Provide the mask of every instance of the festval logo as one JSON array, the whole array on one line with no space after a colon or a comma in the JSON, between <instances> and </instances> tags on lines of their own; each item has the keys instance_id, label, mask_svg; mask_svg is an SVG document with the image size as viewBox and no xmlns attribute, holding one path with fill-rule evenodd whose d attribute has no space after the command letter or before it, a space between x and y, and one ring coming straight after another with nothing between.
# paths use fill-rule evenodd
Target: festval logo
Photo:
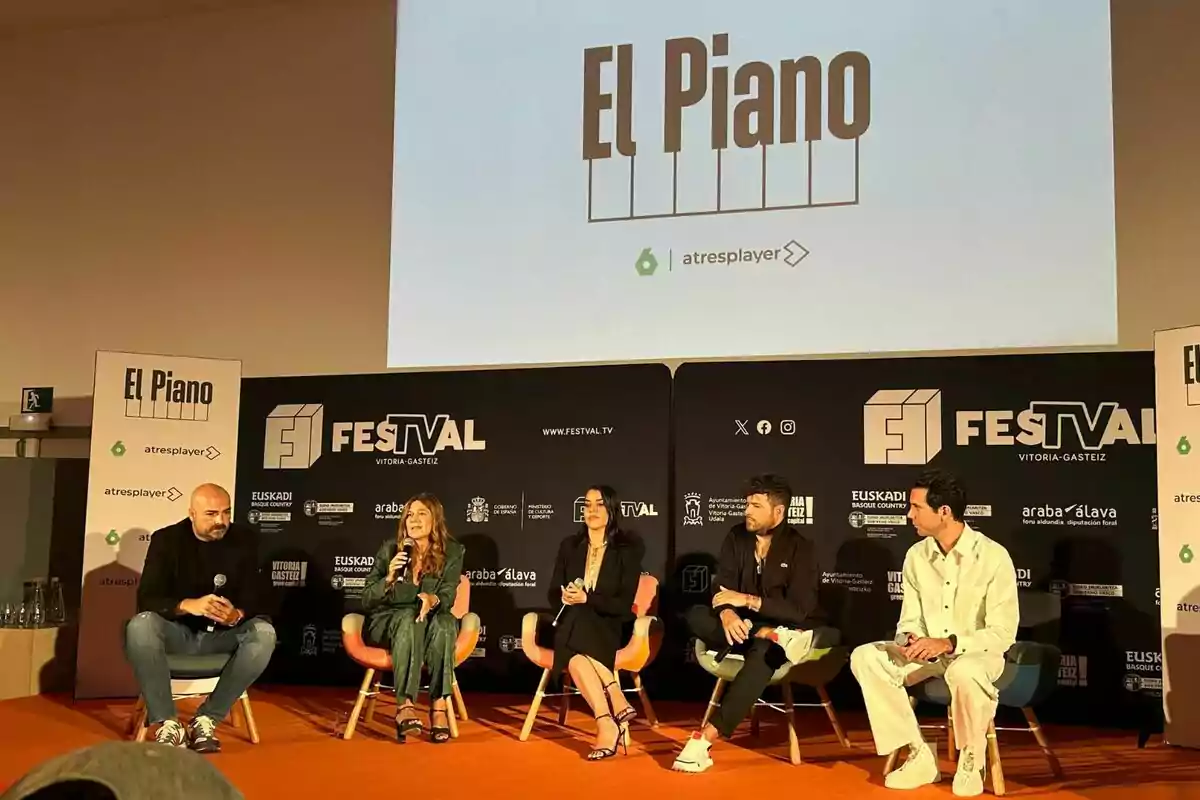
<instances>
[{"instance_id":1,"label":"festval logo","mask_svg":"<svg viewBox=\"0 0 1200 800\"><path fill-rule=\"evenodd\" d=\"M115 529L111 529L105 536L105 542L111 546L115 546L120 540L120 536Z\"/></svg>"},{"instance_id":2,"label":"festval logo","mask_svg":"<svg viewBox=\"0 0 1200 800\"><path fill-rule=\"evenodd\" d=\"M126 448L122 441L119 440L114 443L110 449L111 454L116 457L120 457L124 456L126 452Z\"/></svg>"},{"instance_id":3,"label":"festval logo","mask_svg":"<svg viewBox=\"0 0 1200 800\"><path fill-rule=\"evenodd\" d=\"M1177 452L1182 456L1188 455L1191 451L1192 447L1186 435L1180 437L1176 447Z\"/></svg>"},{"instance_id":4,"label":"festval logo","mask_svg":"<svg viewBox=\"0 0 1200 800\"><path fill-rule=\"evenodd\" d=\"M1182 563L1189 564L1194 560L1194 553L1187 544L1184 544L1179 553L1179 558Z\"/></svg>"}]
</instances>

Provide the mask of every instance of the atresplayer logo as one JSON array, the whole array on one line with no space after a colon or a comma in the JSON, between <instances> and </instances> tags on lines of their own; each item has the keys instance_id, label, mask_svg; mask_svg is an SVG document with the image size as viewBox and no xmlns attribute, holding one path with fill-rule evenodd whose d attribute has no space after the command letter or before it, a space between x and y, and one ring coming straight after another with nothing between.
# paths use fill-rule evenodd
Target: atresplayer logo
<instances>
[{"instance_id":1,"label":"atresplayer logo","mask_svg":"<svg viewBox=\"0 0 1200 800\"><path fill-rule=\"evenodd\" d=\"M772 145L819 141L827 132L838 140L857 140L869 130L871 119L871 66L867 55L857 51L839 52L824 69L820 59L812 55L781 59L776 66L756 59L732 68L718 61L729 55L730 33L718 33L711 36L711 49L698 37L679 37L666 40L663 97L662 152L672 155L672 207L670 212L637 213L633 177L638 145L633 134L635 53L633 44L605 45L586 48L583 54L583 82L582 157L588 164L587 221L595 222L753 212L858 204L858 150L854 157L854 197L814 203L810 186L805 201L769 204L766 186L768 178L767 148ZM678 155L683 149L684 110L698 108L707 97L710 101L709 148L715 152L716 208L679 211ZM593 163L613 158L613 143L601 139L602 113L614 112L615 152L629 159L629 212L615 216L597 216L594 209ZM762 149L761 202L757 207L721 207L721 152L731 146L744 150ZM614 91L602 91L604 66L615 61ZM803 108L797 101L803 89Z\"/></svg>"}]
</instances>

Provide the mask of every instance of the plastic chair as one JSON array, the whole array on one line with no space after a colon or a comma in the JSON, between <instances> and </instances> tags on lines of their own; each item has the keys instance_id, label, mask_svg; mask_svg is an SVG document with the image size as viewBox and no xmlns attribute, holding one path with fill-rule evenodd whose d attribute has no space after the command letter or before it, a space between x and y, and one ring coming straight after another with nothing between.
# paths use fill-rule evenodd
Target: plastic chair
<instances>
[{"instance_id":1,"label":"plastic chair","mask_svg":"<svg viewBox=\"0 0 1200 800\"><path fill-rule=\"evenodd\" d=\"M362 634L365 618L363 614L346 614L342 621L342 642L347 655L366 670L355 704L343 735L345 741L352 738L366 702L366 724L370 724L374 717L378 698L383 694L382 689L395 689L375 677L378 672L390 672L394 669L391 654L387 649L369 646L364 643ZM479 639L481 623L477 614L469 611L470 583L466 575L461 575L451 613L459 622L459 630L456 638L454 658L455 675L452 685L453 702L448 704L447 713L452 738L459 738L457 716L467 722L469 717L457 680L457 669L473 652Z\"/></svg>"},{"instance_id":2,"label":"plastic chair","mask_svg":"<svg viewBox=\"0 0 1200 800\"><path fill-rule=\"evenodd\" d=\"M1006 794L997 731L1032 733L1047 759L1053 775L1062 778L1061 764L1052 749L1032 708L1046 699L1056 689L1061 658L1060 650L1052 645L1019 640L1005 654L1006 666L996 685L999 691L998 706L1009 708L1020 708L1028 724L1023 727L997 727L994 720L989 725L987 737L987 767L991 772L993 792L998 796ZM957 760L949 689L944 679L939 677L909 687L912 703L922 701L947 707L947 724L922 724L923 729L945 730L947 734L947 750L950 760ZM889 755L884 768L885 775L893 769L900 750Z\"/></svg>"},{"instance_id":3,"label":"plastic chair","mask_svg":"<svg viewBox=\"0 0 1200 800\"><path fill-rule=\"evenodd\" d=\"M825 687L834 679L848 661L848 649L840 645L840 632L832 628L821 628L814 631L814 648L809 658L798 664L785 664L775 671L768 685L780 687L783 699L783 706L758 699L752 709L750 718L752 734L757 735L759 731L758 711L761 707L785 713L788 722L789 754L791 764L798 765L802 763L794 711L794 707L823 707L842 747L851 748ZM707 725L715 709L719 707L721 697L727 685L735 679L744 665L744 659L740 655L732 654L717 662L715 651L709 650L703 641L697 639L694 643L695 659L700 666L717 680L701 724L702 728ZM820 703L795 703L792 690L793 685L807 686L816 690Z\"/></svg>"},{"instance_id":4,"label":"plastic chair","mask_svg":"<svg viewBox=\"0 0 1200 800\"><path fill-rule=\"evenodd\" d=\"M626 645L617 651L613 673L622 694L635 693L640 698L647 721L652 728L658 727L658 721L639 674L656 658L662 641L661 623L654 615L657 608L658 579L644 572L640 577L632 609L635 616L632 635ZM539 683L519 736L520 742L528 739L544 697L562 697L558 719L560 726L565 724L571 696L580 693L571 684L569 673L563 673L563 692L549 693L545 691L550 678L553 664L553 650L536 644L538 612L529 612L522 619L522 650L529 661L543 670ZM620 672L631 673L634 686L628 690L621 684Z\"/></svg>"},{"instance_id":5,"label":"plastic chair","mask_svg":"<svg viewBox=\"0 0 1200 800\"><path fill-rule=\"evenodd\" d=\"M171 679L172 698L176 700L206 697L215 690L219 677L233 654L213 654L209 655L166 655ZM248 738L253 744L258 744L260 739L248 695L244 691L230 711L230 721L234 728L244 728ZM139 742L144 741L148 733L147 718L144 696L139 693L128 732Z\"/></svg>"}]
</instances>

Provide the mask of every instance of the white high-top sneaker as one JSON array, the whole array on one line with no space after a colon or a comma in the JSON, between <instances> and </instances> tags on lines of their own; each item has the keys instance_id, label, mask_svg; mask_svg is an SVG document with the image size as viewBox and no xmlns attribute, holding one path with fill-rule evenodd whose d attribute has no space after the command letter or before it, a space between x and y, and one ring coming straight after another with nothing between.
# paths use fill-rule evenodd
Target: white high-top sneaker
<instances>
[{"instance_id":1,"label":"white high-top sneaker","mask_svg":"<svg viewBox=\"0 0 1200 800\"><path fill-rule=\"evenodd\" d=\"M956 773L953 783L953 794L962 797L978 796L983 793L982 766L977 763L974 748L968 746L961 749Z\"/></svg>"},{"instance_id":2,"label":"white high-top sneaker","mask_svg":"<svg viewBox=\"0 0 1200 800\"><path fill-rule=\"evenodd\" d=\"M798 631L783 627L774 628L775 640L784 650L789 663L798 664L805 660L811 653L813 648L813 630Z\"/></svg>"},{"instance_id":3,"label":"white high-top sneaker","mask_svg":"<svg viewBox=\"0 0 1200 800\"><path fill-rule=\"evenodd\" d=\"M709 752L711 744L707 741L697 732L691 736L677 757L672 766L673 770L682 772L697 773L703 772L714 764Z\"/></svg>"},{"instance_id":4,"label":"white high-top sneaker","mask_svg":"<svg viewBox=\"0 0 1200 800\"><path fill-rule=\"evenodd\" d=\"M885 786L892 789L913 789L940 781L940 771L934 754L926 743L922 742L911 747L909 755L901 767L888 774L885 778Z\"/></svg>"}]
</instances>

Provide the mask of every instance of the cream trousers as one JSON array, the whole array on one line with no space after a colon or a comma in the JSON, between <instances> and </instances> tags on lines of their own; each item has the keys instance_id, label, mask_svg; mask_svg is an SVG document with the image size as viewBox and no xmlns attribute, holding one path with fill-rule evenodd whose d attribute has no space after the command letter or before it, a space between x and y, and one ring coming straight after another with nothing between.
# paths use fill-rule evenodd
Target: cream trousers
<instances>
[{"instance_id":1,"label":"cream trousers","mask_svg":"<svg viewBox=\"0 0 1200 800\"><path fill-rule=\"evenodd\" d=\"M971 653L961 656L942 657L933 663L912 661L905 658L893 642L877 642L859 646L851 653L851 669L861 688L878 754L887 755L902 747L923 741L917 719L904 687L940 676L947 682L951 699L951 712L956 742L959 749L969 746L981 757L985 752L987 730L996 713L998 693L995 684L1004 670L1003 654Z\"/></svg>"}]
</instances>

